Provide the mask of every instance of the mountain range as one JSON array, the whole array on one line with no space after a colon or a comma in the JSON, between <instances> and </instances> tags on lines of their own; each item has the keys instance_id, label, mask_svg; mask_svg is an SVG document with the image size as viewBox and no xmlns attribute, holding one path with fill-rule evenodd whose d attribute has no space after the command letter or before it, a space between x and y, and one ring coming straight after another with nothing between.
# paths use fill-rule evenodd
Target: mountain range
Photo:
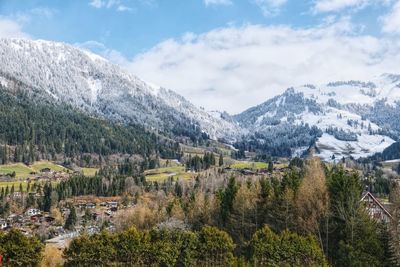
<instances>
[{"instance_id":1,"label":"mountain range","mask_svg":"<svg viewBox=\"0 0 400 267\"><path fill-rule=\"evenodd\" d=\"M68 105L90 116L97 117L117 123L142 125L148 130L175 138L190 137L197 134L235 146L239 150L246 150L274 156L287 156L302 155L313 145L324 160L332 160L343 157L352 156L356 158L369 156L382 151L397 141L400 131L400 124L396 119L400 114L400 75L386 74L375 77L368 81L339 81L321 85L308 84L288 89L283 93L261 104L236 115L218 111L209 112L195 106L183 97L171 90L149 84L103 58L92 53L67 44L38 40L12 39L0 39L0 88L11 95L20 90L37 100L38 106L43 98L56 104Z\"/></svg>"}]
</instances>

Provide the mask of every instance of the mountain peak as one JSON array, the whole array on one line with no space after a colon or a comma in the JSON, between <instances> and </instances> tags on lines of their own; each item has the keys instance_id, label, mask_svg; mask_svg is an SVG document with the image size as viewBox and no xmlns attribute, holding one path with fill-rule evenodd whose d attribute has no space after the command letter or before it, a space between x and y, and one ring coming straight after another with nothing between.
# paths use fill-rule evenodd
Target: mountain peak
<instances>
[{"instance_id":1,"label":"mountain peak","mask_svg":"<svg viewBox=\"0 0 400 267\"><path fill-rule=\"evenodd\" d=\"M247 110L235 117L243 127L251 128L254 135L258 136L254 143L260 142L260 147L265 147L265 142L275 142L278 147L286 147L296 153L296 147L302 147L303 150L315 142L321 157L327 160L349 156L358 157L368 156L381 151L395 141L400 131L400 127L393 118L400 115L400 108L396 104L400 99L400 92L396 84L397 75L384 75L368 81L337 81L318 86L307 84L302 86L289 88L283 93L257 106Z\"/></svg>"},{"instance_id":2,"label":"mountain peak","mask_svg":"<svg viewBox=\"0 0 400 267\"><path fill-rule=\"evenodd\" d=\"M228 136L234 138L237 126L229 122L214 118L207 113L201 110L173 91L146 83L134 75L127 72L103 58L92 53L74 46L61 43L38 40L16 39L0 39L0 53L2 57L0 64L2 84L6 84L10 77L38 90L57 101L63 102L90 113L113 120L138 123L146 125L151 128L163 130L168 129L172 130L177 124L192 124L199 125L202 131L206 132L209 136L216 139Z\"/></svg>"}]
</instances>

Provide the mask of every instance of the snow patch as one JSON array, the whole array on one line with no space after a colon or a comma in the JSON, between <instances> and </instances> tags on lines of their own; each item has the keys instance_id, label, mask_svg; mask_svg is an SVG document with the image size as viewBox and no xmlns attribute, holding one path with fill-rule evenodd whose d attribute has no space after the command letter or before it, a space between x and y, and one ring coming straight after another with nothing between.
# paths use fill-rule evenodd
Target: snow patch
<instances>
[{"instance_id":1,"label":"snow patch","mask_svg":"<svg viewBox=\"0 0 400 267\"><path fill-rule=\"evenodd\" d=\"M91 99L91 105L97 101L97 98L99 93L102 89L102 84L100 80L95 79L91 77L90 76L87 80L90 91L91 96L90 101Z\"/></svg>"},{"instance_id":2,"label":"snow patch","mask_svg":"<svg viewBox=\"0 0 400 267\"><path fill-rule=\"evenodd\" d=\"M391 145L396 141L386 136L378 135L364 135L358 136L358 141L353 142L337 140L334 136L324 133L321 138L319 138L316 145L320 152L319 155L321 158L327 161L333 161L332 157L334 154L335 159L339 159L343 157L353 156L355 158L365 157L370 156L376 153L381 152L386 148Z\"/></svg>"},{"instance_id":3,"label":"snow patch","mask_svg":"<svg viewBox=\"0 0 400 267\"><path fill-rule=\"evenodd\" d=\"M0 76L0 85L4 86L2 87L7 87L8 85L8 80L3 77Z\"/></svg>"}]
</instances>

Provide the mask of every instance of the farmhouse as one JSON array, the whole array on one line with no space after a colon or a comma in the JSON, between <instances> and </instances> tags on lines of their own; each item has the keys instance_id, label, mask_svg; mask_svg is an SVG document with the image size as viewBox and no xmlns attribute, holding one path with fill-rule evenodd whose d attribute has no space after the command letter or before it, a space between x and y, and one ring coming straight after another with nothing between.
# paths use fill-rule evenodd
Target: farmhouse
<instances>
[{"instance_id":1,"label":"farmhouse","mask_svg":"<svg viewBox=\"0 0 400 267\"><path fill-rule=\"evenodd\" d=\"M361 199L361 202L365 203L366 208L370 217L380 222L389 223L392 217L391 215L379 200L374 197L370 192L366 192Z\"/></svg>"},{"instance_id":2,"label":"farmhouse","mask_svg":"<svg viewBox=\"0 0 400 267\"><path fill-rule=\"evenodd\" d=\"M41 211L39 209L31 208L26 211L26 215L30 216L34 216L42 214L41 213Z\"/></svg>"},{"instance_id":3,"label":"farmhouse","mask_svg":"<svg viewBox=\"0 0 400 267\"><path fill-rule=\"evenodd\" d=\"M106 202L106 206L109 208L117 208L118 206L118 202L110 201L111 202Z\"/></svg>"},{"instance_id":4,"label":"farmhouse","mask_svg":"<svg viewBox=\"0 0 400 267\"><path fill-rule=\"evenodd\" d=\"M89 209L95 209L96 208L96 204L94 203L89 202L91 203L86 203L86 208Z\"/></svg>"},{"instance_id":5,"label":"farmhouse","mask_svg":"<svg viewBox=\"0 0 400 267\"><path fill-rule=\"evenodd\" d=\"M39 171L42 173L50 173L51 171L51 169L49 168L44 168Z\"/></svg>"}]
</instances>

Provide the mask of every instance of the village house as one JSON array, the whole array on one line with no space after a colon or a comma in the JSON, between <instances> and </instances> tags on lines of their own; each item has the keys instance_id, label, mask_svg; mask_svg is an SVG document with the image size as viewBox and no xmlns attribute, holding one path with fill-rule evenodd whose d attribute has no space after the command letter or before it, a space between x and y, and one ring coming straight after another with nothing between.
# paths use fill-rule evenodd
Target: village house
<instances>
[{"instance_id":1,"label":"village house","mask_svg":"<svg viewBox=\"0 0 400 267\"><path fill-rule=\"evenodd\" d=\"M380 222L389 223L392 218L391 214L388 211L380 201L373 196L370 192L366 192L361 199L361 203L362 201L364 203L368 213L370 217Z\"/></svg>"},{"instance_id":2,"label":"village house","mask_svg":"<svg viewBox=\"0 0 400 267\"><path fill-rule=\"evenodd\" d=\"M44 168L39 171L42 173L51 173L51 169L49 168Z\"/></svg>"},{"instance_id":3,"label":"village house","mask_svg":"<svg viewBox=\"0 0 400 267\"><path fill-rule=\"evenodd\" d=\"M112 201L108 202L106 202L106 206L109 208L117 208L118 206L118 202Z\"/></svg>"},{"instance_id":4,"label":"village house","mask_svg":"<svg viewBox=\"0 0 400 267\"><path fill-rule=\"evenodd\" d=\"M96 204L91 202L90 202L86 204L86 208L89 209L95 209L96 208Z\"/></svg>"},{"instance_id":5,"label":"village house","mask_svg":"<svg viewBox=\"0 0 400 267\"><path fill-rule=\"evenodd\" d=\"M41 214L41 211L38 209L34 208L30 208L26 211L26 215L31 216L36 216Z\"/></svg>"},{"instance_id":6,"label":"village house","mask_svg":"<svg viewBox=\"0 0 400 267\"><path fill-rule=\"evenodd\" d=\"M76 207L81 208L85 208L86 207L86 203L84 202L78 202L80 203L76 204Z\"/></svg>"}]
</instances>

